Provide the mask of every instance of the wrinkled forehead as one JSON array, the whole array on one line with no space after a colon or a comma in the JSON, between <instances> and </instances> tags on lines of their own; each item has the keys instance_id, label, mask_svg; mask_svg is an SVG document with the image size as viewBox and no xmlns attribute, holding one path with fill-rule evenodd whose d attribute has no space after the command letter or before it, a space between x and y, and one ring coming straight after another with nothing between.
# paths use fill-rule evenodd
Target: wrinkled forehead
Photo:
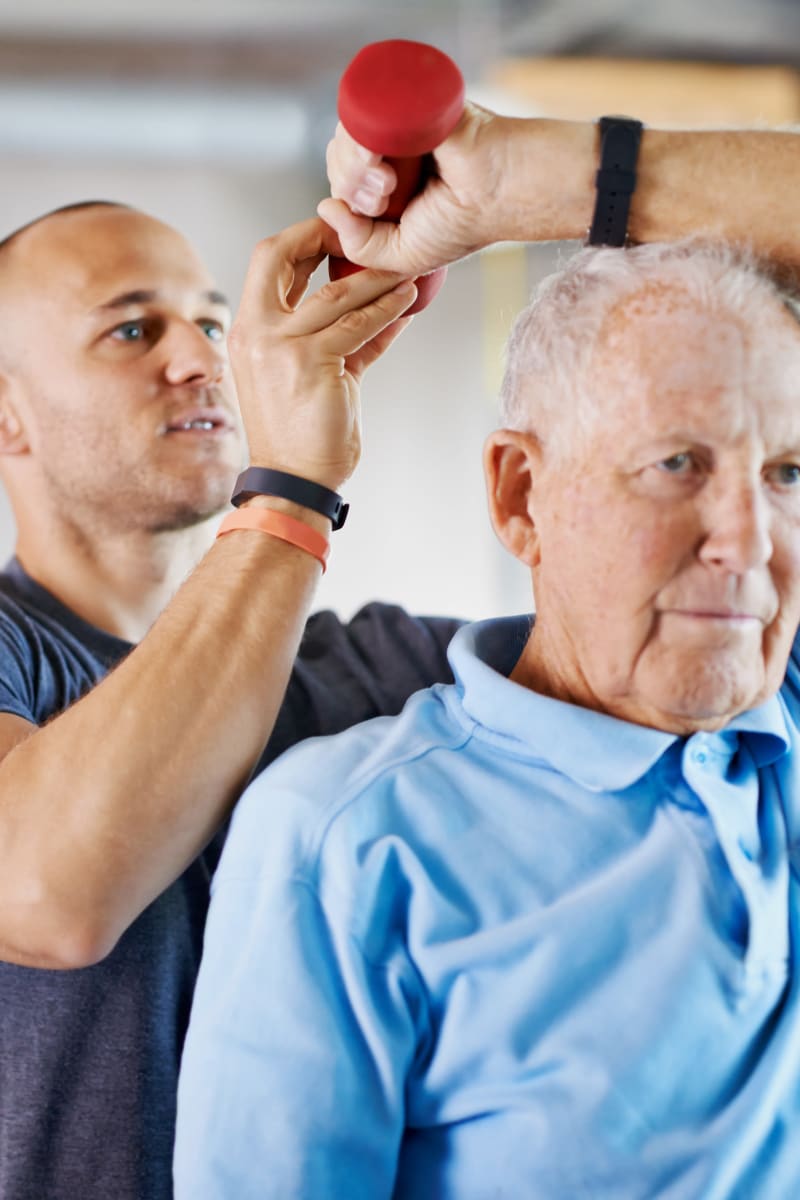
<instances>
[{"instance_id":1,"label":"wrinkled forehead","mask_svg":"<svg viewBox=\"0 0 800 1200\"><path fill-rule=\"evenodd\" d=\"M54 303L76 310L88 310L122 291L172 289L204 290L212 286L211 276L191 246L177 231L147 215L129 209L99 208L56 214L27 229L12 243L0 264L0 302L14 306L32 302L47 306Z\"/></svg>"},{"instance_id":2,"label":"wrinkled forehead","mask_svg":"<svg viewBox=\"0 0 800 1200\"><path fill-rule=\"evenodd\" d=\"M749 414L774 423L800 411L800 324L781 299L768 285L739 308L712 301L704 303L673 287L649 290L624 300L609 313L593 356L591 375L598 394L620 416L643 422L698 415L698 406L706 406L705 417L722 421L746 420ZM714 409L707 408L713 398Z\"/></svg>"}]
</instances>

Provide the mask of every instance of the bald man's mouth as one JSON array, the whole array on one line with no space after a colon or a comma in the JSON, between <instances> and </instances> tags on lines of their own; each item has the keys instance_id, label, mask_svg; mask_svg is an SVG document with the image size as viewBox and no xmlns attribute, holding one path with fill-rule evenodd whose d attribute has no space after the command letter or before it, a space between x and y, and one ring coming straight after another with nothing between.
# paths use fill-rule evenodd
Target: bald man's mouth
<instances>
[{"instance_id":1,"label":"bald man's mouth","mask_svg":"<svg viewBox=\"0 0 800 1200\"><path fill-rule=\"evenodd\" d=\"M189 434L222 435L236 432L237 427L229 412L221 407L194 406L180 411L173 415L159 427L159 436L167 436L177 434Z\"/></svg>"}]
</instances>

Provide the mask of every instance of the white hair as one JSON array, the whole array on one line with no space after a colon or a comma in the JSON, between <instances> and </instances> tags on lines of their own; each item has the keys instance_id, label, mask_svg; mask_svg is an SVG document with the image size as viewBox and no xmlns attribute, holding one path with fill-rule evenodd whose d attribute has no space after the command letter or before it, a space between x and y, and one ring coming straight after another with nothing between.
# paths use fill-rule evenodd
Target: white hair
<instances>
[{"instance_id":1,"label":"white hair","mask_svg":"<svg viewBox=\"0 0 800 1200\"><path fill-rule=\"evenodd\" d=\"M690 239L668 244L642 245L626 249L588 248L577 252L563 268L543 280L514 324L506 348L506 367L500 395L500 417L504 427L535 433L545 439L557 430L556 442L563 442L564 435L582 428L590 419L588 382L593 356L609 316L625 301L655 285L679 294L708 313L723 312L740 317L750 328L757 328L769 303L783 304L800 322L797 295L777 283L747 250Z\"/></svg>"}]
</instances>

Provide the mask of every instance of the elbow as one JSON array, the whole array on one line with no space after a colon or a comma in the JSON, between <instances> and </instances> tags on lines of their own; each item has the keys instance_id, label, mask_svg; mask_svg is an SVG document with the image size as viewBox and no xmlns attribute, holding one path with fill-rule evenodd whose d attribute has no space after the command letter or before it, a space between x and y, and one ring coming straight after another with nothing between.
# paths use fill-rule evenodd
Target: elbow
<instances>
[{"instance_id":1,"label":"elbow","mask_svg":"<svg viewBox=\"0 0 800 1200\"><path fill-rule=\"evenodd\" d=\"M4 961L18 965L53 970L75 970L96 965L111 953L119 939L119 931L110 929L108 923L67 911L56 904L41 904L22 912L18 910L13 921L6 922L0 932L0 956Z\"/></svg>"},{"instance_id":2,"label":"elbow","mask_svg":"<svg viewBox=\"0 0 800 1200\"><path fill-rule=\"evenodd\" d=\"M116 945L118 938L104 928L97 928L92 923L69 924L55 936L42 943L39 950L49 969L60 970L76 970L96 965L108 956Z\"/></svg>"}]
</instances>

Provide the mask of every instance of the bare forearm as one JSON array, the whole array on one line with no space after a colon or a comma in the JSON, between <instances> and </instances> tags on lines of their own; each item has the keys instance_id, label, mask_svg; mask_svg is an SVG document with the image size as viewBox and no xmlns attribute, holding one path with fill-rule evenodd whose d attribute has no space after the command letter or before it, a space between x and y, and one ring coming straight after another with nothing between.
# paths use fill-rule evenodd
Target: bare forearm
<instances>
[{"instance_id":1,"label":"bare forearm","mask_svg":"<svg viewBox=\"0 0 800 1200\"><path fill-rule=\"evenodd\" d=\"M598 130L595 123L501 117L469 104L457 129L436 151L437 174L405 210L398 226L380 219L396 181L392 169L373 155L369 161L340 126L328 148L328 165L333 197L320 203L319 211L338 232L347 256L364 264L417 273L450 262L498 241L584 240L592 220L599 153ZM632 199L629 232L634 241L669 241L693 234L747 243L759 254L791 267L800 263L800 225L795 212L800 170L800 133L761 131L664 131L645 128L640 147L637 187Z\"/></svg>"},{"instance_id":2,"label":"bare forearm","mask_svg":"<svg viewBox=\"0 0 800 1200\"><path fill-rule=\"evenodd\" d=\"M790 266L800 265L800 220L797 215L797 194L800 187L800 133L764 131L665 131L645 128L640 149L637 187L630 206L629 233L634 242L669 241L691 235L710 236L750 245L759 254ZM520 240L578 239L585 237L592 217L598 149L596 126L588 123L540 121L507 121L504 133L507 189L499 192L497 223L511 216L515 223L501 235Z\"/></svg>"},{"instance_id":3,"label":"bare forearm","mask_svg":"<svg viewBox=\"0 0 800 1200\"><path fill-rule=\"evenodd\" d=\"M800 221L797 214L797 193L800 186L800 134L765 131L712 131L686 132L647 130L643 136L639 183L632 208L630 230L634 240L657 241L698 234L749 244L757 253L790 266L800 265Z\"/></svg>"},{"instance_id":4,"label":"bare forearm","mask_svg":"<svg viewBox=\"0 0 800 1200\"><path fill-rule=\"evenodd\" d=\"M234 803L274 723L321 568L311 556L274 538L242 532L227 535L212 550L144 640L109 677L81 701L11 751L0 766L0 843L3 847L1 940L5 958L36 965L77 966L106 954L124 929L195 857Z\"/></svg>"}]
</instances>

